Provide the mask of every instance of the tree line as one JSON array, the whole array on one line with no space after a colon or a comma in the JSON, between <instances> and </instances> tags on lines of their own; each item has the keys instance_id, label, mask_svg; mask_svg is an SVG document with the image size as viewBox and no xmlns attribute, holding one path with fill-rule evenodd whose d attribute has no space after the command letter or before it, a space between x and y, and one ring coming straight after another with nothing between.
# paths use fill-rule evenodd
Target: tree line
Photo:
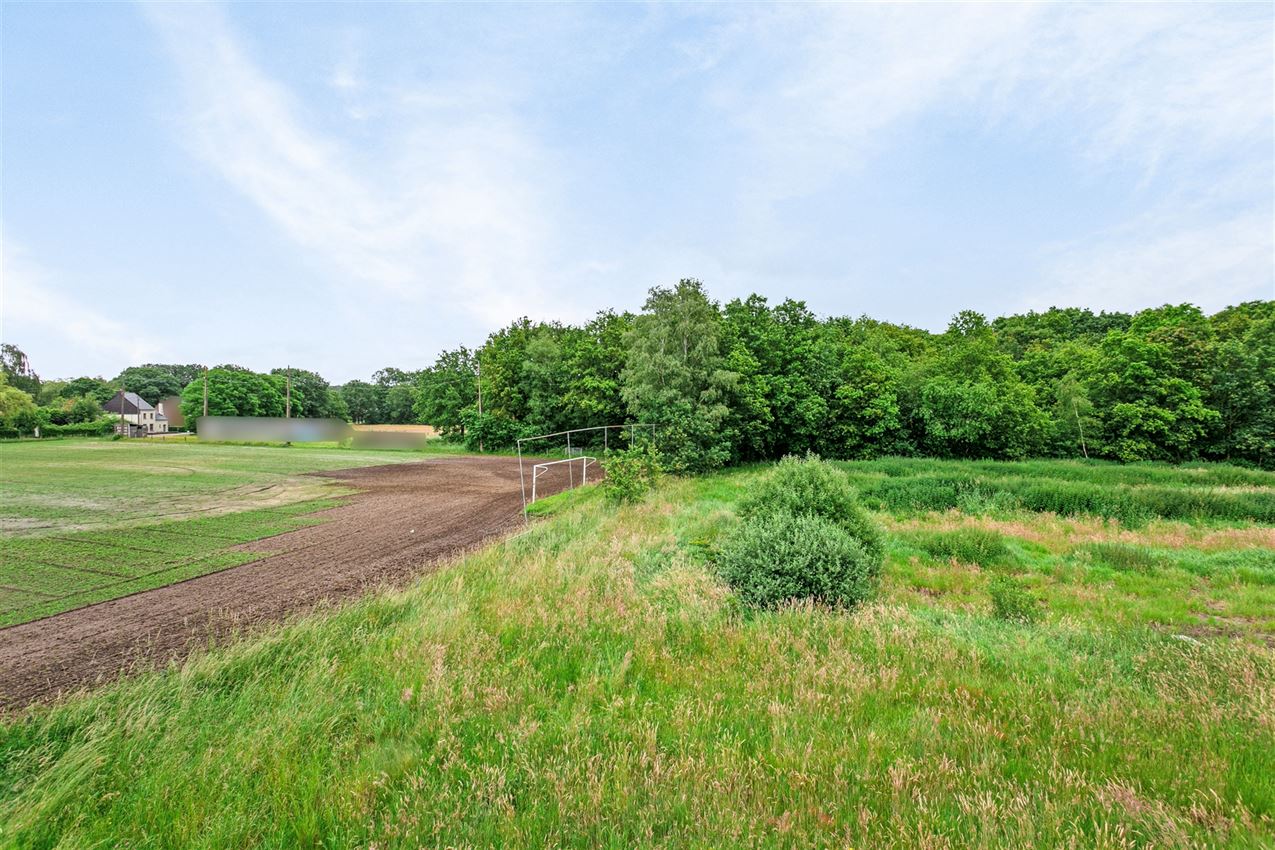
<instances>
[{"instance_id":1,"label":"tree line","mask_svg":"<svg viewBox=\"0 0 1275 850\"><path fill-rule=\"evenodd\" d=\"M674 468L696 470L811 451L832 459L918 454L946 458L1098 457L1125 461L1217 459L1275 467L1275 301L1250 301L1208 316L1192 305L1168 305L1132 314L1065 308L993 319L963 310L941 334L867 318L818 318L799 300L771 304L759 294L718 305L697 280L683 280L673 287L653 289L639 315L606 312L582 326L520 320L491 335L479 349L446 351L417 381L417 416L451 434L492 446L522 434L628 421L658 422L661 447ZM475 399L480 368L485 407L479 417Z\"/></svg>"},{"instance_id":2,"label":"tree line","mask_svg":"<svg viewBox=\"0 0 1275 850\"><path fill-rule=\"evenodd\" d=\"M332 386L314 371L275 369L264 375L227 364L208 370L209 414L283 416L287 371L291 374L292 416L336 416L358 423L424 423L475 448L507 446L518 436L626 422L655 422L666 461L675 470L693 471L811 451L830 458L923 455L948 458L1097 457L1124 461L1216 459L1275 468L1275 301L1249 301L1208 316L1190 304L1161 306L1134 314L1067 308L989 319L963 310L941 334L868 318L818 317L802 302L789 299L773 305L761 295L715 303L698 280L682 280L675 286L653 288L640 313L606 311L581 325L520 319L490 335L481 345L444 351L430 367L413 371L386 367L367 380ZM8 352L2 360L8 384L64 409L87 397L105 400L122 384L149 400L178 393L187 419L203 413L203 367L150 365L129 368L111 381L87 378L33 385Z\"/></svg>"}]
</instances>

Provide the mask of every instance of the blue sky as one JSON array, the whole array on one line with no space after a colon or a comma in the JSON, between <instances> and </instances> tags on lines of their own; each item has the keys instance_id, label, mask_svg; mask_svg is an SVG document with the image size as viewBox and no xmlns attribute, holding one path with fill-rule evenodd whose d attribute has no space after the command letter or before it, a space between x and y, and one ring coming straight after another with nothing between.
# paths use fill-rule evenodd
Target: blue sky
<instances>
[{"instance_id":1,"label":"blue sky","mask_svg":"<svg viewBox=\"0 0 1275 850\"><path fill-rule=\"evenodd\" d=\"M1189 300L1210 311L1244 300L1275 297L1275 16L1270 5L787 5L3 4L3 340L20 344L43 377L114 373L138 361L313 367L335 382L368 375L379 366L424 367L444 348L473 343L520 315L580 322L603 308L639 309L648 287L698 276L720 300L751 293L803 299L820 315L865 315L939 330L964 307L996 315L1063 304L1125 310Z\"/></svg>"}]
</instances>

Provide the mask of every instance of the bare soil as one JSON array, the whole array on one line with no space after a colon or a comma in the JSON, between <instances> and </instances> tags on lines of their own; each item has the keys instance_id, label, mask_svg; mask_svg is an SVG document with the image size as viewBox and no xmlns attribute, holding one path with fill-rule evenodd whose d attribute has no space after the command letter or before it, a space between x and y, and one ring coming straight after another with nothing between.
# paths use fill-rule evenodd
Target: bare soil
<instances>
[{"instance_id":1,"label":"bare soil","mask_svg":"<svg viewBox=\"0 0 1275 850\"><path fill-rule=\"evenodd\" d=\"M400 586L444 560L523 524L517 459L502 457L447 457L420 462L314 473L359 489L343 506L321 512L322 524L248 544L254 549L278 552L263 559L168 586L104 602L0 630L0 709L11 710L111 680L134 669L159 666L208 644L209 640L273 623L323 602L354 598L375 587ZM564 488L567 477L564 467L555 467L538 482L538 493L547 494Z\"/></svg>"}]
</instances>

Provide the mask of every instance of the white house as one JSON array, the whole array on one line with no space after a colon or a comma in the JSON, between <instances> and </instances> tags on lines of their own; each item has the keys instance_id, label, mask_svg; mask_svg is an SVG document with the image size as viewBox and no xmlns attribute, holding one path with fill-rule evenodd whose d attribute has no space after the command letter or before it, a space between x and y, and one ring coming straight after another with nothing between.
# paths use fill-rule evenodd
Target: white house
<instances>
[{"instance_id":1,"label":"white house","mask_svg":"<svg viewBox=\"0 0 1275 850\"><path fill-rule=\"evenodd\" d=\"M125 421L136 426L145 433L166 433L168 429L168 420L163 411L162 402L159 410L135 393L121 391L102 406L105 412L121 418Z\"/></svg>"}]
</instances>

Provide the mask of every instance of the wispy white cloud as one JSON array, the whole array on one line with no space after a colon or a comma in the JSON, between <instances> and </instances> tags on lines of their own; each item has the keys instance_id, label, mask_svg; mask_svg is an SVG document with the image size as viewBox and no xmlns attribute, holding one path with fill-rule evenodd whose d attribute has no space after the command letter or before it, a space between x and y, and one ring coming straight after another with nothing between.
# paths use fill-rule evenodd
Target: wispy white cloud
<instances>
[{"instance_id":1,"label":"wispy white cloud","mask_svg":"<svg viewBox=\"0 0 1275 850\"><path fill-rule=\"evenodd\" d=\"M1050 245L1038 255L1043 288L1070 302L1093 296L1095 306L1131 306L1162 298L1147 281L1167 278L1180 296L1215 303L1255 291L1270 298L1275 223L1272 219L1275 34L1269 9L1181 4L953 4L753 7L745 24L733 19L687 55L710 76L711 103L742 134L741 255L799 250L808 220L787 214L795 202L869 168L900 139L924 130L926 119L959 114L979 123L1001 143L1047 144L1070 154L1069 169L1094 179L1133 177L1141 196L1131 203L1136 220L1096 227L1086 238Z\"/></svg>"},{"instance_id":2,"label":"wispy white cloud","mask_svg":"<svg viewBox=\"0 0 1275 850\"><path fill-rule=\"evenodd\" d=\"M1134 4L915 4L388 6L367 16L329 5L260 13L261 7L164 3L142 9L168 60L139 99L134 77L111 77L118 112L157 105L189 157L164 157L172 136L150 140L151 113L119 137L165 159L130 201L151 209L153 198L192 208L167 230L122 211L95 234L128 245L110 259L115 277L214 287L218 276L241 274L240 292L280 268L276 304L310 286L317 296L296 307L294 327L271 335L262 319L240 340L221 329L245 327L242 304L200 302L210 321L181 338L182 359L244 359L261 368L301 359L342 379L394 361L420 366L442 347L468 342L520 315L577 320L603 306L638 307L648 286L699 275L721 299L749 292L808 298L819 311L861 312L940 327L942 311L972 305L995 313L1059 303L1130 309L1174 299L1210 306L1275 294L1273 13L1262 5ZM100 314L101 256L78 228L53 228L8 185L5 210L25 241L59 263L54 273L5 250L5 331L38 322L57 345L117 370L145 339ZM962 156L990 190L981 227L954 220L968 192L941 165ZM999 206L1021 211L1024 192L1039 192L1039 219L990 246ZM49 153L82 165L88 155L108 173L119 153L88 141ZM125 294L131 310L157 324L169 321L160 302ZM925 176L893 205L891 176L914 168ZM39 163L43 153L17 133L5 153ZM180 246L163 264L153 260L147 236ZM225 226L230 217L259 219L264 236ZM23 197L39 197L44 173L28 168ZM190 160L225 194L184 179ZM60 195L47 179L64 212L83 206L76 187ZM914 226L908 216L933 198L941 212ZM219 262L195 269L206 251L224 252ZM229 199L232 213L197 208ZM130 60L151 45L121 45ZM80 73L124 73L86 64ZM965 252L966 233L983 242ZM1029 162L1051 173L1024 174Z\"/></svg>"},{"instance_id":3,"label":"wispy white cloud","mask_svg":"<svg viewBox=\"0 0 1275 850\"><path fill-rule=\"evenodd\" d=\"M504 321L512 310L511 286L523 295L543 288L551 209L543 190L552 166L513 115L472 114L456 109L416 109L392 129L400 141L387 156L368 156L307 121L305 107L283 84L267 75L251 57L217 6L166 4L145 7L179 71L186 102L181 121L190 148L327 272L330 281L373 286L406 299L448 305L487 320ZM347 93L360 85L352 66L338 67L331 82Z\"/></svg>"},{"instance_id":4,"label":"wispy white cloud","mask_svg":"<svg viewBox=\"0 0 1275 850\"><path fill-rule=\"evenodd\" d=\"M44 374L80 374L92 364L114 364L126 357L125 363L140 363L151 359L160 348L144 326L138 327L109 316L65 293L55 274L31 257L9 236L0 234L0 316L3 322L0 335L7 342L18 342L25 345L28 354ZM36 350L26 340L29 334L47 341L42 349Z\"/></svg>"}]
</instances>

